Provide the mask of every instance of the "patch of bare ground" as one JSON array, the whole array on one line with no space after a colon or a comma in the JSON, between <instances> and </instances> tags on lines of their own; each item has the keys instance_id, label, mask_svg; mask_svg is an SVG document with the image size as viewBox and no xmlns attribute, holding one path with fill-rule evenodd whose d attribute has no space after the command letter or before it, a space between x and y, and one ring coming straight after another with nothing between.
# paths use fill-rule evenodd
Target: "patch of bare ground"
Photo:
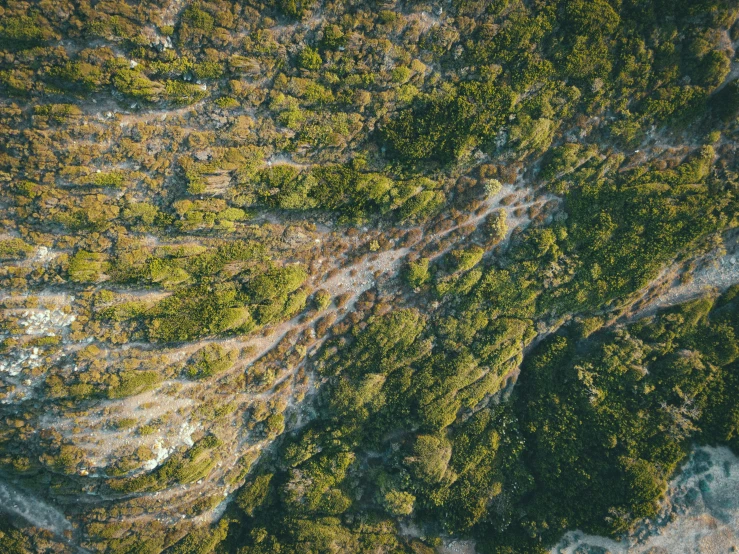
<instances>
[{"instance_id":1,"label":"patch of bare ground","mask_svg":"<svg viewBox=\"0 0 739 554\"><path fill-rule=\"evenodd\" d=\"M709 293L721 293L733 285L739 283L739 236L734 232L734 236L725 240L725 251L717 251L692 262L686 267L685 263L675 264L664 269L656 279L640 294L627 310L629 321L654 314L660 309L686 302Z\"/></svg>"},{"instance_id":2,"label":"patch of bare ground","mask_svg":"<svg viewBox=\"0 0 739 554\"><path fill-rule=\"evenodd\" d=\"M436 552L439 554L475 554L476 552L474 541L468 540L454 540L445 543L443 546L437 547Z\"/></svg>"},{"instance_id":3,"label":"patch of bare ground","mask_svg":"<svg viewBox=\"0 0 739 554\"><path fill-rule=\"evenodd\" d=\"M599 553L626 554L714 554L738 551L739 547L739 459L727 448L702 447L696 450L680 474L671 481L659 515L653 520L641 521L634 530L616 541L605 537L590 536L578 531L569 533L551 550L551 554Z\"/></svg>"}]
</instances>

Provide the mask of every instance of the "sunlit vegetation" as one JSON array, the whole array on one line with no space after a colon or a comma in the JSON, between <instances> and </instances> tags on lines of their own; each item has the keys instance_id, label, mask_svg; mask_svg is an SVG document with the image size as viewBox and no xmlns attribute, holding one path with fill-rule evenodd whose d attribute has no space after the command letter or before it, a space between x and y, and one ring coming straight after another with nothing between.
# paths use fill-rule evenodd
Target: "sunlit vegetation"
<instances>
[{"instance_id":1,"label":"sunlit vegetation","mask_svg":"<svg viewBox=\"0 0 739 554\"><path fill-rule=\"evenodd\" d=\"M510 405L473 413L462 409L473 390L497 391L500 383L490 383L469 355L444 356L428 349L428 328L415 312L402 312L372 322L344 354L327 359L324 371L334 376L326 392L324 416L289 439L271 465L283 468L282 473L257 476L243 488L238 504L255 527L265 529L271 542L295 549L304 536L291 533L287 522L298 518L308 527L315 518L364 512L367 501L391 518L413 514L438 532L471 533L484 548L504 545L517 551L536 551L571 526L598 533L620 533L641 518L654 516L668 479L686 455L693 440L716 444L734 436L734 418L724 418L735 382L737 314L736 288L719 299L708 298L662 312L659 316L580 339L575 325L541 343L524 363L522 376ZM362 531L337 519L329 532L358 540ZM350 490L376 490L374 497L351 501ZM381 456L382 465L362 465L357 461ZM584 490L590 501L580 502ZM499 508L488 510L492 499Z\"/></svg>"},{"instance_id":2,"label":"sunlit vegetation","mask_svg":"<svg viewBox=\"0 0 739 554\"><path fill-rule=\"evenodd\" d=\"M695 444L726 445L739 454L739 299L726 262L739 225L739 83L736 79L737 9L730 0L453 0L449 2L318 2L314 0L188 0L176 3L112 2L0 2L0 470L4 480L59 510L74 524L72 532L24 527L23 515L0 520L0 543L9 553L84 551L111 553L431 553L446 540L473 539L480 554L543 553L570 529L616 537L656 514L667 485ZM666 290L716 268L724 272L716 290L701 286L663 310L638 312Z\"/></svg>"}]
</instances>

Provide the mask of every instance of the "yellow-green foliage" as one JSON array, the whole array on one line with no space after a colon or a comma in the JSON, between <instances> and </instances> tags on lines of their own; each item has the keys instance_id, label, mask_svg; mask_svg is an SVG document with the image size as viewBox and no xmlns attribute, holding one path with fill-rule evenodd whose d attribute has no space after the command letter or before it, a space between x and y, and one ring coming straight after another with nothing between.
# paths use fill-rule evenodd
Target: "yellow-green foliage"
<instances>
[{"instance_id":1,"label":"yellow-green foliage","mask_svg":"<svg viewBox=\"0 0 739 554\"><path fill-rule=\"evenodd\" d=\"M116 375L111 376L108 380L107 395L110 398L121 398L142 393L155 387L162 381L161 375L155 371L124 371Z\"/></svg>"},{"instance_id":2,"label":"yellow-green foliage","mask_svg":"<svg viewBox=\"0 0 739 554\"><path fill-rule=\"evenodd\" d=\"M229 369L236 362L238 351L235 349L227 349L216 343L212 343L207 345L197 352L191 359L186 369L186 375L193 379L205 379Z\"/></svg>"},{"instance_id":3,"label":"yellow-green foliage","mask_svg":"<svg viewBox=\"0 0 739 554\"><path fill-rule=\"evenodd\" d=\"M89 283L99 281L104 273L109 267L108 261L108 256L102 253L89 252L84 250L79 250L70 258L68 270L69 277L72 281L80 283Z\"/></svg>"},{"instance_id":4,"label":"yellow-green foliage","mask_svg":"<svg viewBox=\"0 0 739 554\"><path fill-rule=\"evenodd\" d=\"M410 286L415 288L424 285L429 281L431 277L429 269L429 258L421 258L413 262L409 262L406 271L406 278Z\"/></svg>"},{"instance_id":5,"label":"yellow-green foliage","mask_svg":"<svg viewBox=\"0 0 739 554\"><path fill-rule=\"evenodd\" d=\"M25 259L33 252L33 248L21 239L17 238L11 238L9 239L0 239L0 260L8 261Z\"/></svg>"},{"instance_id":6,"label":"yellow-green foliage","mask_svg":"<svg viewBox=\"0 0 739 554\"><path fill-rule=\"evenodd\" d=\"M467 271L476 265L481 261L485 252L480 246L474 246L464 250L453 250L451 254L455 264L455 269L458 271Z\"/></svg>"}]
</instances>

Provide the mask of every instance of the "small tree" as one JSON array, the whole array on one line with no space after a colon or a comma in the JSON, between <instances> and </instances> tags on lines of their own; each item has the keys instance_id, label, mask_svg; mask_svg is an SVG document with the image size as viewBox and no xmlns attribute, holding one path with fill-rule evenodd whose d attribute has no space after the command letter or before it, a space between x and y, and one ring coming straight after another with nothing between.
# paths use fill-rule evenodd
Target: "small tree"
<instances>
[{"instance_id":1,"label":"small tree","mask_svg":"<svg viewBox=\"0 0 739 554\"><path fill-rule=\"evenodd\" d=\"M329 292L325 290L321 289L315 293L314 298L314 302L316 310L321 311L325 310L330 305L331 301L331 296Z\"/></svg>"},{"instance_id":2,"label":"small tree","mask_svg":"<svg viewBox=\"0 0 739 554\"><path fill-rule=\"evenodd\" d=\"M486 195L489 197L495 196L502 188L502 183L497 179L487 179L485 182L484 187Z\"/></svg>"},{"instance_id":3,"label":"small tree","mask_svg":"<svg viewBox=\"0 0 739 554\"><path fill-rule=\"evenodd\" d=\"M298 59L298 65L301 69L305 69L309 71L314 71L319 70L323 62L321 57L317 50L307 47L300 52Z\"/></svg>"},{"instance_id":4,"label":"small tree","mask_svg":"<svg viewBox=\"0 0 739 554\"><path fill-rule=\"evenodd\" d=\"M104 272L108 269L107 256L101 253L96 253L80 250L70 259L68 270L69 277L73 282L86 283L95 282L99 280Z\"/></svg>"},{"instance_id":5,"label":"small tree","mask_svg":"<svg viewBox=\"0 0 739 554\"><path fill-rule=\"evenodd\" d=\"M413 512L415 500L416 500L415 496L407 492L394 490L392 490L383 497L383 505L388 512L395 516L405 516L409 515Z\"/></svg>"},{"instance_id":6,"label":"small tree","mask_svg":"<svg viewBox=\"0 0 739 554\"><path fill-rule=\"evenodd\" d=\"M265 474L257 477L251 482L246 484L237 495L236 502L239 507L249 516L253 516L256 509L263 504L269 491L269 487L273 474Z\"/></svg>"},{"instance_id":7,"label":"small tree","mask_svg":"<svg viewBox=\"0 0 739 554\"><path fill-rule=\"evenodd\" d=\"M430 280L429 263L429 258L420 258L420 259L409 263L406 270L406 279L409 285L414 288L420 287Z\"/></svg>"},{"instance_id":8,"label":"small tree","mask_svg":"<svg viewBox=\"0 0 739 554\"><path fill-rule=\"evenodd\" d=\"M497 243L504 239L508 231L507 218L507 211L502 209L492 212L487 216L484 227L484 231L488 239L493 243Z\"/></svg>"}]
</instances>

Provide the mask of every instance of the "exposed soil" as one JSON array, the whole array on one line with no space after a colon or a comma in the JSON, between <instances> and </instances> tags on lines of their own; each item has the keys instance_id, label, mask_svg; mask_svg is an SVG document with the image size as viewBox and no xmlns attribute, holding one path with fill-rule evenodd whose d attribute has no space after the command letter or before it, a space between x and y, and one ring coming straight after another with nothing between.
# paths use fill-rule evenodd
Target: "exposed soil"
<instances>
[{"instance_id":1,"label":"exposed soil","mask_svg":"<svg viewBox=\"0 0 739 554\"><path fill-rule=\"evenodd\" d=\"M739 459L726 448L703 447L696 450L683 470L671 483L660 514L655 520L641 523L634 531L617 541L602 537L589 536L577 531L568 533L556 547L550 551L554 554L600 554L608 552L614 554L713 554L735 552L739 546Z\"/></svg>"}]
</instances>

